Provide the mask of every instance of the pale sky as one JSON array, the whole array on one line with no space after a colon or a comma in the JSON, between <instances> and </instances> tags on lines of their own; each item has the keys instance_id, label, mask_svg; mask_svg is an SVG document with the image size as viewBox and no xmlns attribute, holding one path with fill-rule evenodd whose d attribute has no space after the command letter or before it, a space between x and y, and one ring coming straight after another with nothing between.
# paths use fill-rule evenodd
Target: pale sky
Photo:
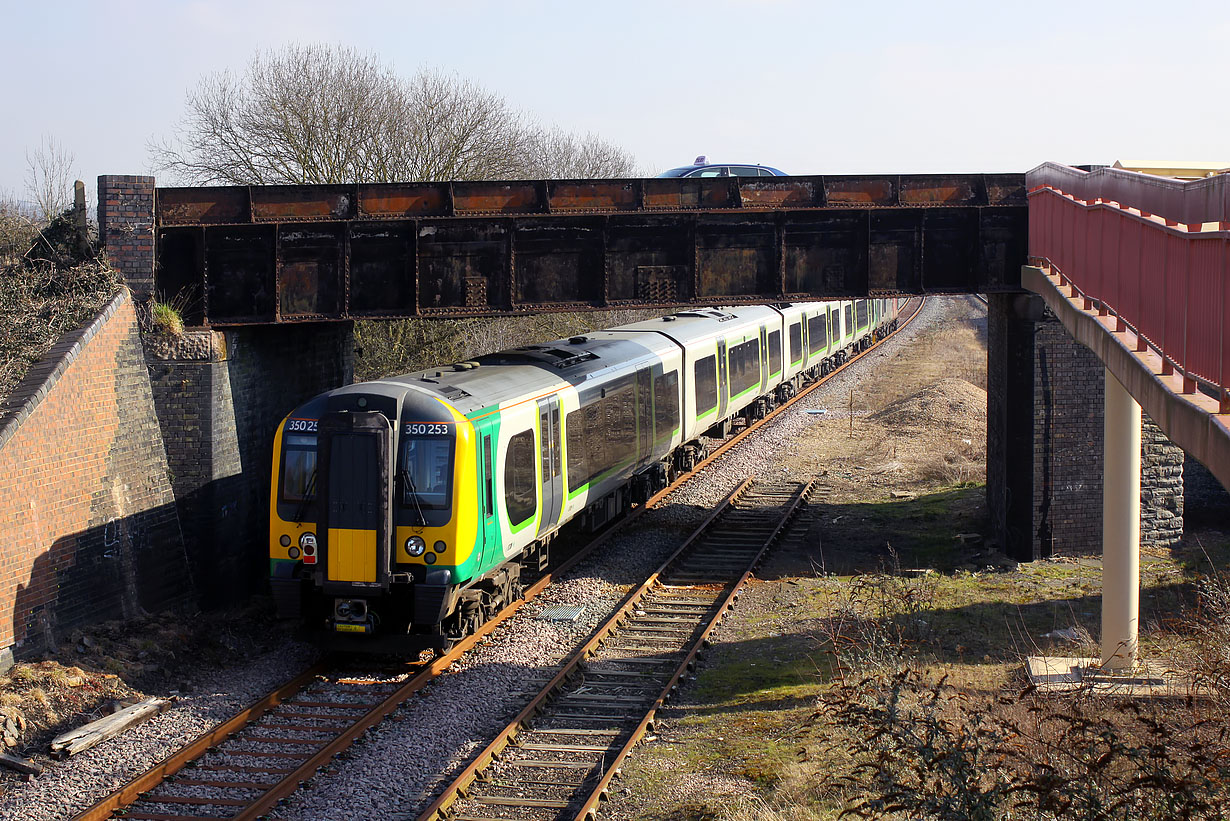
<instances>
[{"instance_id":1,"label":"pale sky","mask_svg":"<svg viewBox=\"0 0 1230 821\"><path fill-rule=\"evenodd\" d=\"M77 173L91 189L98 174L150 173L148 142L171 134L183 114L185 93L211 72L242 69L255 51L291 43L332 42L375 54L407 76L421 67L441 68L474 80L540 121L580 133L593 132L632 151L648 175L706 155L713 161L766 163L795 174L978 172L1025 171L1042 162L1109 163L1117 159L1225 160L1230 154L1230 107L1223 96L1230 71L1230 6L1223 2L1144 3L1025 0L1018 2L794 2L790 0L613 3L461 0L422 2L215 1L211 2L25 2L0 0L0 58L4 115L0 135L0 193L25 200L26 151L50 135L75 155Z\"/></svg>"}]
</instances>

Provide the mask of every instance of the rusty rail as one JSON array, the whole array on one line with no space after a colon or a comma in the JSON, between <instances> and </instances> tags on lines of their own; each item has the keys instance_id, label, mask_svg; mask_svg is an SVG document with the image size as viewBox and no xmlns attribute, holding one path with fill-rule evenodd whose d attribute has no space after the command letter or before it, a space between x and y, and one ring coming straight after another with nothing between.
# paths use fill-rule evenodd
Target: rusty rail
<instances>
[{"instance_id":1,"label":"rusty rail","mask_svg":"<svg viewBox=\"0 0 1230 821\"><path fill-rule=\"evenodd\" d=\"M420 815L418 821L440 821L448 817L456 802L475 798L470 793L488 768L513 747L535 718L547 717L562 689L603 646L635 624L635 616L650 596L663 592L663 581L679 571L680 560L695 558L695 552L705 550L702 540L719 520L725 521L737 501L750 491L753 479L748 478L738 484L667 560L627 595L619 607L561 667L521 711ZM710 594L714 585L723 585L724 593L715 596L713 602L700 605L688 600L689 607L704 609L694 613L696 625L702 629L684 646L682 658L668 679L609 762L605 756L593 765L604 773L590 792L567 799L558 797L545 803L533 798L485 799L534 808L558 804L560 809L580 801L580 810L568 814L577 818L591 816L617 766L626 757L696 657L770 546L774 543L812 489L814 481L798 486L777 519L776 524L768 535L749 534L748 538L754 550L738 577L718 578L693 588L698 596ZM545 735L559 735L570 730L543 728L538 731ZM595 735L619 734L618 730L596 730ZM566 746L559 749L561 753L577 751ZM670 589L673 593L681 589L677 581ZM733 524L725 535L739 532ZM564 762L560 767L574 766ZM570 731L585 734L585 730Z\"/></svg>"}]
</instances>

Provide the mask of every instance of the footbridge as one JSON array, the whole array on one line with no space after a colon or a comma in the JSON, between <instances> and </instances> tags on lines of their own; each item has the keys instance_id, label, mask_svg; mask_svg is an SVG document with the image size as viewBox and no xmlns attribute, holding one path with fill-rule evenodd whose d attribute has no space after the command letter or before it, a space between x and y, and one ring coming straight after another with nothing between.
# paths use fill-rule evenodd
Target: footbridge
<instances>
[{"instance_id":1,"label":"footbridge","mask_svg":"<svg viewBox=\"0 0 1230 821\"><path fill-rule=\"evenodd\" d=\"M1211 469L1224 486L1230 487L1230 279L1230 174L1185 183L1106 167L1090 173L1048 163L1029 172L1030 262L1022 271L1023 286L1041 295L1069 333L1094 352L1105 367L1103 522L1104 572L1102 663L1112 668L1132 668L1136 664L1139 591L1139 551L1141 496L1141 408L1173 442Z\"/></svg>"}]
</instances>

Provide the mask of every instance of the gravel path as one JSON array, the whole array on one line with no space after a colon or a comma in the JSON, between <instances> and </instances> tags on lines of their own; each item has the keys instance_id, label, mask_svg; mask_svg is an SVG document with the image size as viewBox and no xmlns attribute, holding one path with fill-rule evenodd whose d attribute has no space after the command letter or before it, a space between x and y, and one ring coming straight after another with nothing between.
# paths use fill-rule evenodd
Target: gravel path
<instances>
[{"instance_id":1,"label":"gravel path","mask_svg":"<svg viewBox=\"0 0 1230 821\"><path fill-rule=\"evenodd\" d=\"M721 458L705 475L673 494L664 506L648 514L524 608L464 660L365 737L271 816L284 821L327 818L368 819L412 818L426 805L437 787L462 768L531 697L536 683L554 662L570 653L610 614L631 585L662 561L738 480L779 470L780 455L792 448L792 439L817 419L804 410L827 409L826 418L844 418L842 398L882 362L947 315L945 300L930 300L912 325L801 401L798 406ZM66 762L53 763L44 774L20 790L0 798L0 817L33 821L68 818L305 667L314 654L306 645L288 643L281 651L249 665L203 680L169 712ZM537 618L544 607L557 604L582 605L583 611L575 622L550 622Z\"/></svg>"}]
</instances>

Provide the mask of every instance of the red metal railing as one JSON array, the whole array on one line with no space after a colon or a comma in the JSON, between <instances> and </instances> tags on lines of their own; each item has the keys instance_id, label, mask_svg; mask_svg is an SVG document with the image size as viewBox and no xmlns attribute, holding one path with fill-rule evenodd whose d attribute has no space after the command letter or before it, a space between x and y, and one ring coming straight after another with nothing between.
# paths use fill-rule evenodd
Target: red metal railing
<instances>
[{"instance_id":1,"label":"red metal railing","mask_svg":"<svg viewBox=\"0 0 1230 821\"><path fill-rule=\"evenodd\" d=\"M1144 338L1162 357L1164 371L1181 373L1184 393L1200 390L1218 397L1221 413L1230 413L1230 287L1230 174L1189 183L1114 169L1101 169L1091 173L1049 163L1026 174L1029 197L1030 257L1047 261L1087 302Z\"/></svg>"}]
</instances>

